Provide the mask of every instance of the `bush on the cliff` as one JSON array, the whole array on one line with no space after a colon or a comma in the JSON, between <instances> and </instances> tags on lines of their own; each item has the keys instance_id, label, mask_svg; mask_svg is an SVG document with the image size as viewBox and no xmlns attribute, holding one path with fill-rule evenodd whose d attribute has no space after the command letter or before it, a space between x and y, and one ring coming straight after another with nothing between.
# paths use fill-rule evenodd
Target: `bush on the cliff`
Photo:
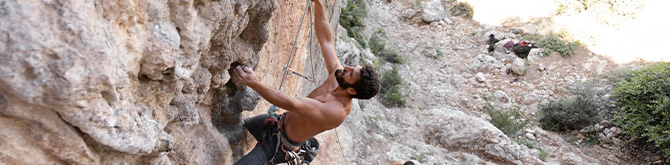
<instances>
[{"instance_id":1,"label":"bush on the cliff","mask_svg":"<svg viewBox=\"0 0 670 165\"><path fill-rule=\"evenodd\" d=\"M367 47L366 41L361 32L365 27L364 22L363 24L363 19L367 17L368 15L366 7L366 4L364 0L348 0L347 6L341 9L339 24L347 30L347 35L355 39L363 48Z\"/></svg>"},{"instance_id":2,"label":"bush on the cliff","mask_svg":"<svg viewBox=\"0 0 670 165\"><path fill-rule=\"evenodd\" d=\"M574 53L577 47L580 43L576 41L571 42L565 41L557 34L552 33L548 35L525 35L521 37L521 40L528 40L533 42L537 42L538 46L543 49L541 53L544 56L548 56L554 51L558 52L562 57L571 57Z\"/></svg>"},{"instance_id":3,"label":"bush on the cliff","mask_svg":"<svg viewBox=\"0 0 670 165\"><path fill-rule=\"evenodd\" d=\"M519 108L500 109L494 108L492 105L488 104L484 106L483 105L483 109L487 110L491 118L491 123L495 126L510 138L516 137L517 133L521 130L528 126L530 122L522 117L518 109Z\"/></svg>"},{"instance_id":4,"label":"bush on the cliff","mask_svg":"<svg viewBox=\"0 0 670 165\"><path fill-rule=\"evenodd\" d=\"M561 39L557 36L553 34L547 37L541 41L540 40L539 46L545 48L545 50L549 50L558 52L563 57L571 57L574 52L577 48L578 42L566 42Z\"/></svg>"},{"instance_id":5,"label":"bush on the cliff","mask_svg":"<svg viewBox=\"0 0 670 165\"><path fill-rule=\"evenodd\" d=\"M380 54L386 49L386 45L385 41L387 38L387 37L384 30L383 32L383 29L376 30L370 38L368 43L369 45L369 47L372 53L376 55Z\"/></svg>"},{"instance_id":6,"label":"bush on the cliff","mask_svg":"<svg viewBox=\"0 0 670 165\"><path fill-rule=\"evenodd\" d=\"M539 123L542 128L554 131L558 131L577 130L596 123L600 121L602 117L601 112L605 112L607 107L607 101L602 99L601 98L610 91L596 89L600 84L596 81L588 81L583 83L577 83L571 90L573 97L563 98L556 101L551 101L547 104L540 106L540 114Z\"/></svg>"},{"instance_id":7,"label":"bush on the cliff","mask_svg":"<svg viewBox=\"0 0 670 165\"><path fill-rule=\"evenodd\" d=\"M369 44L370 49L372 53L384 60L391 63L397 64L401 64L405 62L404 57L403 55L399 53L395 50L391 48L386 47L386 45L385 41L387 38L386 33L381 29L379 29L370 37Z\"/></svg>"},{"instance_id":8,"label":"bush on the cliff","mask_svg":"<svg viewBox=\"0 0 670 165\"><path fill-rule=\"evenodd\" d=\"M635 137L642 137L661 149L665 158L670 158L670 63L666 62L658 63L636 70L630 72L630 76L624 78L616 84L616 88L614 92L614 96L617 100L618 111L616 111L614 116L615 122L629 134Z\"/></svg>"},{"instance_id":9,"label":"bush on the cliff","mask_svg":"<svg viewBox=\"0 0 670 165\"><path fill-rule=\"evenodd\" d=\"M396 66L392 66L394 67L390 70L383 72L381 79L380 102L387 107L396 107L405 105L404 95L401 93L400 89L403 82L401 77Z\"/></svg>"},{"instance_id":10,"label":"bush on the cliff","mask_svg":"<svg viewBox=\"0 0 670 165\"><path fill-rule=\"evenodd\" d=\"M455 16L460 16L462 15L467 18L472 18L474 15L474 10L472 6L469 3L465 2L458 2L456 6L454 6L451 10L452 15Z\"/></svg>"}]
</instances>

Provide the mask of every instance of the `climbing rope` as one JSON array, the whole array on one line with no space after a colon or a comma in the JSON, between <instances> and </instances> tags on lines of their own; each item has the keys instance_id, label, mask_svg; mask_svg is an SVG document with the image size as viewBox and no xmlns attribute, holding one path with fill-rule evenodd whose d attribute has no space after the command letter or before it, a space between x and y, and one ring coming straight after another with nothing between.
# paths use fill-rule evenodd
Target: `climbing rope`
<instances>
[{"instance_id":1,"label":"climbing rope","mask_svg":"<svg viewBox=\"0 0 670 165\"><path fill-rule=\"evenodd\" d=\"M308 0L308 2L300 22L298 31L294 40L293 46L290 53L289 59L286 65L283 70L284 71L282 79L278 90L281 91L282 88L287 75L289 74L289 70L293 71L290 73L294 74L298 73L289 68L290 64L291 64L294 51L296 47L297 41L298 38L300 34L301 28L303 24L305 16L308 10L311 6L311 0ZM272 105L268 110L268 114L271 116L275 116L278 109L278 107L274 105ZM304 78L308 78L309 77L302 76L302 74L296 74Z\"/></svg>"},{"instance_id":2,"label":"climbing rope","mask_svg":"<svg viewBox=\"0 0 670 165\"><path fill-rule=\"evenodd\" d=\"M289 65L290 65L292 61L292 57L296 46L298 37L299 37L302 25L306 14L308 10L311 6L311 0L308 0L308 3L302 16L299 27L298 32L294 40L293 46L290 53L289 60L285 67L284 72L280 85L279 89L281 92L282 86L283 88L284 81L286 77L289 72L288 71Z\"/></svg>"},{"instance_id":3,"label":"climbing rope","mask_svg":"<svg viewBox=\"0 0 670 165\"><path fill-rule=\"evenodd\" d=\"M314 28L313 25L314 25L313 14L313 8L310 8L310 19L312 27L310 29L310 51L309 49L310 55L310 60L312 71L312 76L313 78L315 73L314 70L313 54L311 53L312 49L312 32ZM348 165L348 162L342 148L343 148L338 135L337 128L334 129L334 130L336 134L337 142L340 148L340 151L346 164ZM317 84L314 82L315 89Z\"/></svg>"},{"instance_id":4,"label":"climbing rope","mask_svg":"<svg viewBox=\"0 0 670 165\"><path fill-rule=\"evenodd\" d=\"M345 155L344 155L341 143L339 137L337 130L337 128L335 128L335 131L337 139L337 143L339 144L340 150L341 153L346 164L348 165L348 161L346 159Z\"/></svg>"},{"instance_id":5,"label":"climbing rope","mask_svg":"<svg viewBox=\"0 0 670 165\"><path fill-rule=\"evenodd\" d=\"M300 77L304 78L308 81L312 82L316 88L317 85L315 77L313 56L312 51L312 39L314 27L313 28L314 23L313 16L314 10L311 4L311 0L307 0L308 2L304 12L302 16L298 31L294 40L293 46L290 53L289 60L286 65L284 69L284 73L280 84L279 91L281 91L286 77L289 73L300 76ZM309 47L308 55L310 56L311 72L312 76L305 76L295 71L289 67L292 61L292 57L297 43L297 40L300 34L301 28L308 9L310 12L310 22ZM336 136L337 138L337 142L339 145L341 153L346 164L348 164L346 157L343 152L342 146L340 141L338 132L336 127L335 129ZM276 115L276 111L278 110L278 106L272 105L268 112L271 115Z\"/></svg>"}]
</instances>

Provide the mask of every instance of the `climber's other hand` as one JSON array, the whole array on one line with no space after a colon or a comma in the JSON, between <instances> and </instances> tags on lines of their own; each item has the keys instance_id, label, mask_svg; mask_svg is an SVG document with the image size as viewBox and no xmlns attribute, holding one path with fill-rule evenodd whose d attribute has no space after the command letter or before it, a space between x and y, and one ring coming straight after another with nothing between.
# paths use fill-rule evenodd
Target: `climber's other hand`
<instances>
[{"instance_id":1,"label":"climber's other hand","mask_svg":"<svg viewBox=\"0 0 670 165\"><path fill-rule=\"evenodd\" d=\"M245 66L237 66L234 71L234 76L236 80L246 85L250 85L258 82L256 78L255 72L250 68Z\"/></svg>"}]
</instances>

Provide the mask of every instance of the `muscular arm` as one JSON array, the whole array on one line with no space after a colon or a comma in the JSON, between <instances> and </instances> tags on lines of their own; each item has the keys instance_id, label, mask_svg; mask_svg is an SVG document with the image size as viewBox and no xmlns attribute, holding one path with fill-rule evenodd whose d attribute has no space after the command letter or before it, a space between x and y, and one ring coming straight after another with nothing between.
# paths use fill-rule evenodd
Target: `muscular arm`
<instances>
[{"instance_id":1,"label":"muscular arm","mask_svg":"<svg viewBox=\"0 0 670 165\"><path fill-rule=\"evenodd\" d=\"M246 67L239 67L234 70L234 75L238 80L256 91L264 98L269 102L283 109L303 115L308 116L313 119L319 121L328 121L329 117L327 116L332 116L332 113L336 112L338 105L336 104L331 105L309 98L297 98L286 95L277 90L269 88L258 82L255 77L255 73L250 69ZM341 110L342 106L340 103L339 107Z\"/></svg>"},{"instance_id":2,"label":"muscular arm","mask_svg":"<svg viewBox=\"0 0 670 165\"><path fill-rule=\"evenodd\" d=\"M337 58L335 49L334 44L333 34L330 28L330 24L326 18L324 8L321 0L312 0L313 4L315 8L314 10L315 16L314 26L317 38L320 44L323 57L330 75L337 69L341 69L344 67L340 63Z\"/></svg>"}]
</instances>

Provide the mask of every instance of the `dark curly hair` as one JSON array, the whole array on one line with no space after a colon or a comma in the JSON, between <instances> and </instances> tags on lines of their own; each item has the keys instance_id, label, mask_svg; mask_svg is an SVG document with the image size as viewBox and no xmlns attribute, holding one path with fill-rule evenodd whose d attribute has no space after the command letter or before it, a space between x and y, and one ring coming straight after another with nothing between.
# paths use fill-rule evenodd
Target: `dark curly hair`
<instances>
[{"instance_id":1,"label":"dark curly hair","mask_svg":"<svg viewBox=\"0 0 670 165\"><path fill-rule=\"evenodd\" d=\"M356 95L352 95L352 98L363 99L369 99L375 96L378 92L380 88L379 76L378 75L376 71L371 66L366 64L367 65L363 65L361 70L360 71L360 77L357 82L356 82L350 86L358 93Z\"/></svg>"}]
</instances>

